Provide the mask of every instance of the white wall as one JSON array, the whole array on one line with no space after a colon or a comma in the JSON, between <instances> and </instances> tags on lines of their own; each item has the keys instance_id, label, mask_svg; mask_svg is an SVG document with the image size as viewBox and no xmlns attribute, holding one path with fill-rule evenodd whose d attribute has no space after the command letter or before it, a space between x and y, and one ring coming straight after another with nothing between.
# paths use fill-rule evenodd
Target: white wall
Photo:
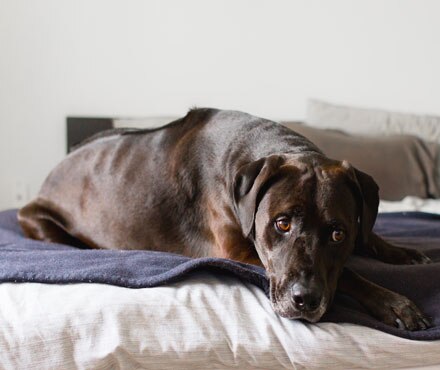
<instances>
[{"instance_id":1,"label":"white wall","mask_svg":"<svg viewBox=\"0 0 440 370\"><path fill-rule=\"evenodd\" d=\"M29 186L30 195L35 194L48 171L62 158L65 152L65 119L67 115L126 116L181 115L192 105L238 109L275 119L304 117L306 97L317 97L336 102L406 111L440 114L440 2L435 0L305 0L301 1L255 0L129 0L0 0L0 209L16 205L13 188L17 182Z\"/></svg>"}]
</instances>

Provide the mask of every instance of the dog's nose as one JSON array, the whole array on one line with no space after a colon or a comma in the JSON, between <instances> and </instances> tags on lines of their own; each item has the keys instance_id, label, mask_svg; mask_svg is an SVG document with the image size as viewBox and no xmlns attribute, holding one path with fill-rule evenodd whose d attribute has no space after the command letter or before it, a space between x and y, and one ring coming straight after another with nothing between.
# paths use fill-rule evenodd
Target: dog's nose
<instances>
[{"instance_id":1,"label":"dog's nose","mask_svg":"<svg viewBox=\"0 0 440 370\"><path fill-rule=\"evenodd\" d=\"M318 308L321 302L322 296L321 292L318 290L311 289L299 283L295 283L292 288L292 295L293 303L296 309L300 311L312 311Z\"/></svg>"}]
</instances>

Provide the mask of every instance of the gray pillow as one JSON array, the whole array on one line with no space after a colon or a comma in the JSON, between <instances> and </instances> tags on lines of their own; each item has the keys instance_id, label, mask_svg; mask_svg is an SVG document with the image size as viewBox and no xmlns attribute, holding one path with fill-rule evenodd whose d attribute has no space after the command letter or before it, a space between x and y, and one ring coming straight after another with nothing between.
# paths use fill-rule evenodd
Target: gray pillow
<instances>
[{"instance_id":1,"label":"gray pillow","mask_svg":"<svg viewBox=\"0 0 440 370\"><path fill-rule=\"evenodd\" d=\"M307 103L307 113L306 124L316 128L325 129L335 129L356 135L376 136L405 134L416 136L428 142L434 142L440 145L440 117L427 115L393 112L384 110L363 108L333 104L311 98Z\"/></svg>"},{"instance_id":2,"label":"gray pillow","mask_svg":"<svg viewBox=\"0 0 440 370\"><path fill-rule=\"evenodd\" d=\"M413 135L427 142L440 145L440 116L395 112L377 109L363 108L334 104L314 99L310 99L307 103L307 107L306 124L316 128L341 130L347 133L355 135L376 136L403 135ZM436 181L440 185L440 157L436 158Z\"/></svg>"},{"instance_id":3,"label":"gray pillow","mask_svg":"<svg viewBox=\"0 0 440 370\"><path fill-rule=\"evenodd\" d=\"M309 139L315 144L330 158L341 160L346 159L355 167L371 175L379 185L381 199L390 200L399 200L409 195L424 198L440 197L440 190L436 181L436 159L440 153L438 145L426 142L414 136L406 135L397 135L378 137L351 135L335 130L327 130L314 128L297 122L283 122L284 125Z\"/></svg>"}]
</instances>

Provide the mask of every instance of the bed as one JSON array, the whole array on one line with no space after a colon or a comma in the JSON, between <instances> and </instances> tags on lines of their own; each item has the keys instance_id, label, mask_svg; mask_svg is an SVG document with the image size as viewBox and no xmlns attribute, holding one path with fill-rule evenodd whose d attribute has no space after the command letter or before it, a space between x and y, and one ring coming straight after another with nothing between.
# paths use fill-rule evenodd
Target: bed
<instances>
[{"instance_id":1,"label":"bed","mask_svg":"<svg viewBox=\"0 0 440 370\"><path fill-rule=\"evenodd\" d=\"M131 288L89 281L59 284L50 283L35 274L29 283L18 275L14 278L4 279L0 287L0 367L6 369L36 368L41 369L196 369L200 368L283 369L352 369L359 368L404 369L436 369L440 367L440 340L410 340L359 324L326 322L314 324L282 318L274 314L263 288L238 275L200 267L188 273L181 279L150 288ZM405 192L411 195L397 201L393 198L395 191L388 189L391 196L381 202L378 231L393 234L383 226L387 219L411 220L415 217L429 218L431 225L440 225L440 200L425 198L432 197L436 187L425 178L423 191L420 184L406 184ZM0 228L12 235L20 234L14 219L15 210L0 213ZM73 139L68 136L68 149L81 139L82 126L91 124L87 119L70 119L70 130L79 134ZM18 255L27 251L4 237L0 242L0 250L2 257L12 250ZM86 136L101 129L120 125L127 126L127 121L103 118L98 129L88 131ZM431 241L434 252L431 257L437 262L440 238L436 236ZM421 238L424 231L421 227L413 236L406 236L408 242L417 244L417 235ZM433 302L440 308L440 294L432 297ZM420 171L426 178L426 162ZM432 155L434 166L437 162L436 156ZM139 122L132 122L131 126L139 126ZM8 270L3 260L3 271ZM32 260L27 264L32 270ZM51 269L49 258L47 269Z\"/></svg>"}]
</instances>

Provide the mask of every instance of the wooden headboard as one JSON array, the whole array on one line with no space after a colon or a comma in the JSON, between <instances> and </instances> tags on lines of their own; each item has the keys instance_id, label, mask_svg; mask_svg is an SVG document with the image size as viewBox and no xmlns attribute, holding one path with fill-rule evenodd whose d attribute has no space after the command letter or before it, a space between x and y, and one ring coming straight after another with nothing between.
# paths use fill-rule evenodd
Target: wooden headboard
<instances>
[{"instance_id":1,"label":"wooden headboard","mask_svg":"<svg viewBox=\"0 0 440 370\"><path fill-rule=\"evenodd\" d=\"M92 135L102 131L114 128L124 127L151 128L161 126L178 118L174 116L153 116L155 117L137 118L120 118L98 117L67 117L66 119L67 131L66 129L67 135L66 139L67 143L67 154L71 151L73 147Z\"/></svg>"},{"instance_id":2,"label":"wooden headboard","mask_svg":"<svg viewBox=\"0 0 440 370\"><path fill-rule=\"evenodd\" d=\"M101 131L111 129L114 127L113 123L113 119L109 118L98 118L76 117L67 117L66 121L67 127L67 154L71 151L73 147L81 142L87 138Z\"/></svg>"}]
</instances>

